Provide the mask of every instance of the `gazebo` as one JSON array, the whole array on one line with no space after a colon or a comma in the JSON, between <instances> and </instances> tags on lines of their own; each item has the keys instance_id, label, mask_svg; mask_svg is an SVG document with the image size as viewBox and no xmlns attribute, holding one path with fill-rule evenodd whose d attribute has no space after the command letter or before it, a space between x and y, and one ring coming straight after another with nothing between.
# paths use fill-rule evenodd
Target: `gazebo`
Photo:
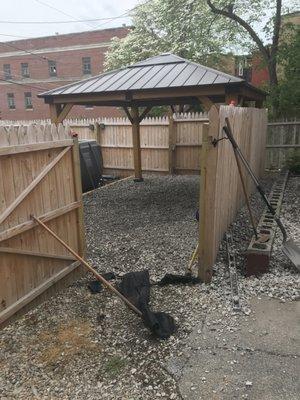
<instances>
[{"instance_id":1,"label":"gazebo","mask_svg":"<svg viewBox=\"0 0 300 400\"><path fill-rule=\"evenodd\" d=\"M243 79L222 72L190 61L169 53L164 53L122 68L108 72L39 94L50 107L50 117L52 122L58 124L64 120L74 105L112 106L123 108L132 125L135 180L142 181L140 138L139 126L141 122L153 106L159 106L194 105L201 104L207 112L214 103L229 104L232 100L237 105L244 105L248 102L254 102L256 107L261 108L266 96L265 92L251 85Z\"/></svg>"}]
</instances>

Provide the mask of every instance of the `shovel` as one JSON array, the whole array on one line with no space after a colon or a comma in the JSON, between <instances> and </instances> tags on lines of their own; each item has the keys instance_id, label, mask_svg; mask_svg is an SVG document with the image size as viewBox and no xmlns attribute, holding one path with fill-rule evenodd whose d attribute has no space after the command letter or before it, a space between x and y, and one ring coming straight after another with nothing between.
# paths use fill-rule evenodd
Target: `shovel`
<instances>
[{"instance_id":1,"label":"shovel","mask_svg":"<svg viewBox=\"0 0 300 400\"><path fill-rule=\"evenodd\" d=\"M276 214L276 212L268 200L265 193L263 189L260 185L258 180L254 174L248 162L243 155L236 142L233 136L229 120L226 116L225 120L226 124L223 129L227 137L230 141L233 147L234 151L240 158L244 166L247 170L253 181L256 187L267 207L269 211L273 216L273 217L281 231L283 238L282 249L284 253L290 260L300 272L300 249L298 245L292 239L287 237L286 231L280 219Z\"/></svg>"}]
</instances>

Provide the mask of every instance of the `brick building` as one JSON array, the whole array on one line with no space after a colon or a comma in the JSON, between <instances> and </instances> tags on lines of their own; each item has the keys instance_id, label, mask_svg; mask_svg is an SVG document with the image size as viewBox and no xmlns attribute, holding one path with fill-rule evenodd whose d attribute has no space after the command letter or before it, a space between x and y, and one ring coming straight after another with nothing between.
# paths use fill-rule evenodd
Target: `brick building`
<instances>
[{"instance_id":1,"label":"brick building","mask_svg":"<svg viewBox=\"0 0 300 400\"><path fill-rule=\"evenodd\" d=\"M110 41L114 37L125 37L129 29L123 27L108 29L21 40L0 43L0 118L12 120L49 118L49 108L36 94L101 73L103 69L104 56ZM110 108L89 108L76 106L70 113L70 117L87 117L119 115L119 110Z\"/></svg>"}]
</instances>

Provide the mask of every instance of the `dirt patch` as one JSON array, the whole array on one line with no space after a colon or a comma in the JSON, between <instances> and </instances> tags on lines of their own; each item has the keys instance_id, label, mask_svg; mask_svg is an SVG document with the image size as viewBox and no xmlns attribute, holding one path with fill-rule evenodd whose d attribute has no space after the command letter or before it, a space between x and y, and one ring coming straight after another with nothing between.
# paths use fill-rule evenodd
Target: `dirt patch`
<instances>
[{"instance_id":1,"label":"dirt patch","mask_svg":"<svg viewBox=\"0 0 300 400\"><path fill-rule=\"evenodd\" d=\"M65 363L71 358L82 353L92 352L96 350L99 351L99 346L92 342L90 335L93 329L91 323L86 321L79 321L73 320L66 324L62 324L55 330L51 332L42 332L33 340L42 342L44 346L40 353L39 361L47 365L53 364L62 361Z\"/></svg>"}]
</instances>

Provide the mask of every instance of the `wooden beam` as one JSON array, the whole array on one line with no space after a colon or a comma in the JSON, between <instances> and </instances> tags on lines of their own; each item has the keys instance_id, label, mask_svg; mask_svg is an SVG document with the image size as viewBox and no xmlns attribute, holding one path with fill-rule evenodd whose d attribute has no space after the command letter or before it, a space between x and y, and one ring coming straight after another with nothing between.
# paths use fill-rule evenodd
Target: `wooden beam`
<instances>
[{"instance_id":1,"label":"wooden beam","mask_svg":"<svg viewBox=\"0 0 300 400\"><path fill-rule=\"evenodd\" d=\"M33 228L37 225L33 220L30 220L13 227L1 232L0 233L0 242L9 239L22 233ZM51 221L51 220L56 218L69 212L81 206L82 202L75 202L71 203L58 209L52 210L46 213L39 217L43 222Z\"/></svg>"},{"instance_id":2,"label":"wooden beam","mask_svg":"<svg viewBox=\"0 0 300 400\"><path fill-rule=\"evenodd\" d=\"M169 143L168 147L169 151L169 172L170 174L174 174L175 155L176 143L176 131L177 127L176 125L176 121L174 121L173 112L171 111L168 116L169 120Z\"/></svg>"},{"instance_id":3,"label":"wooden beam","mask_svg":"<svg viewBox=\"0 0 300 400\"><path fill-rule=\"evenodd\" d=\"M0 156L7 155L18 154L22 153L31 152L56 148L64 147L73 145L73 140L71 139L68 139L64 140L46 142L42 142L27 144L16 145L14 146L0 147Z\"/></svg>"},{"instance_id":4,"label":"wooden beam","mask_svg":"<svg viewBox=\"0 0 300 400\"><path fill-rule=\"evenodd\" d=\"M41 172L28 186L26 189L21 192L19 196L15 199L11 205L7 207L5 211L0 215L0 224L2 224L15 209L28 195L39 183L51 170L62 158L66 153L70 150L71 146L68 146L57 155Z\"/></svg>"},{"instance_id":5,"label":"wooden beam","mask_svg":"<svg viewBox=\"0 0 300 400\"><path fill-rule=\"evenodd\" d=\"M61 255L46 253L37 252L26 250L13 248L5 247L0 247L0 253L6 253L10 254L23 255L32 257L36 257L53 259L66 260L71 260L69 261L75 260L75 258L69 255Z\"/></svg>"},{"instance_id":6,"label":"wooden beam","mask_svg":"<svg viewBox=\"0 0 300 400\"><path fill-rule=\"evenodd\" d=\"M66 117L72 108L74 104L69 102L70 103L62 104L63 103L55 104L50 104L50 118L52 123L58 124L62 122Z\"/></svg>"},{"instance_id":7,"label":"wooden beam","mask_svg":"<svg viewBox=\"0 0 300 400\"><path fill-rule=\"evenodd\" d=\"M134 159L134 169L135 181L142 181L143 179L142 177L141 160L140 135L140 130L139 115L138 108L136 107L132 107L132 109L131 114L133 119L132 128L133 151Z\"/></svg>"},{"instance_id":8,"label":"wooden beam","mask_svg":"<svg viewBox=\"0 0 300 400\"><path fill-rule=\"evenodd\" d=\"M215 242L215 212L216 178L218 147L212 146L212 139L217 138L219 133L219 113L217 107L213 106L209 113L209 125L203 125L207 127L203 131L201 170L200 196L199 213L199 242L198 265L198 276L204 283L208 283L212 280L213 253Z\"/></svg>"},{"instance_id":9,"label":"wooden beam","mask_svg":"<svg viewBox=\"0 0 300 400\"><path fill-rule=\"evenodd\" d=\"M206 112L208 112L214 104L207 96L199 96L198 99L203 106Z\"/></svg>"},{"instance_id":10,"label":"wooden beam","mask_svg":"<svg viewBox=\"0 0 300 400\"><path fill-rule=\"evenodd\" d=\"M140 115L139 118L139 123L142 121L152 108L152 106L147 106Z\"/></svg>"},{"instance_id":11,"label":"wooden beam","mask_svg":"<svg viewBox=\"0 0 300 400\"><path fill-rule=\"evenodd\" d=\"M35 288L24 296L19 299L14 303L5 309L0 313L0 325L9 318L26 305L28 304L37 297L50 287L52 286L78 267L80 264L80 262L76 261L68 266L64 268L60 271L44 282L39 286Z\"/></svg>"},{"instance_id":12,"label":"wooden beam","mask_svg":"<svg viewBox=\"0 0 300 400\"><path fill-rule=\"evenodd\" d=\"M77 208L77 217L76 221L77 227L78 249L78 252L80 256L84 257L86 248L85 235L84 221L82 199L82 185L81 176L80 161L79 150L78 137L74 137L74 145L72 149L73 172L74 176L74 183L75 197L77 202L80 203L80 207Z\"/></svg>"},{"instance_id":13,"label":"wooden beam","mask_svg":"<svg viewBox=\"0 0 300 400\"><path fill-rule=\"evenodd\" d=\"M71 110L73 106L73 104L72 103L68 103L63 105L57 118L56 124L57 122L57 124L62 122L64 120Z\"/></svg>"},{"instance_id":14,"label":"wooden beam","mask_svg":"<svg viewBox=\"0 0 300 400\"><path fill-rule=\"evenodd\" d=\"M132 125L133 123L133 119L128 108L129 107L123 107L124 110L128 118L131 123Z\"/></svg>"}]
</instances>

